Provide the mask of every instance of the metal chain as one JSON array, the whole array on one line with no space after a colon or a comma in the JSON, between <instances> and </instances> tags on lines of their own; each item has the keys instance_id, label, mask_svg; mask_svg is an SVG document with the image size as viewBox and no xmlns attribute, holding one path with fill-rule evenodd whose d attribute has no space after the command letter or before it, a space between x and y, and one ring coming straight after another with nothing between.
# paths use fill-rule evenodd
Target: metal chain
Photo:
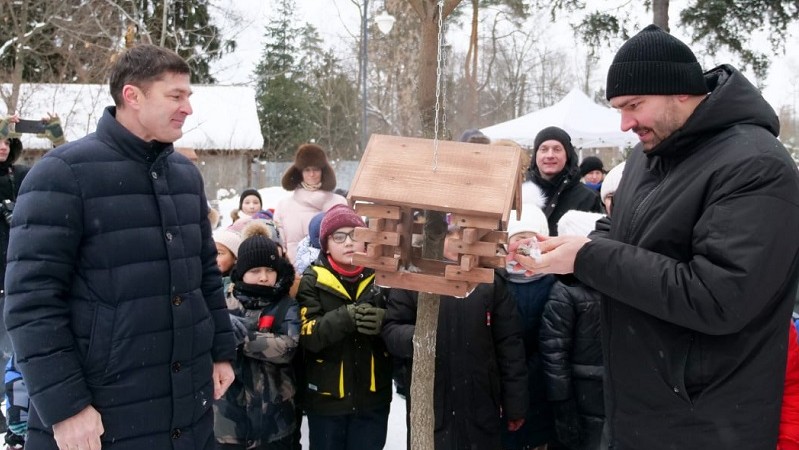
<instances>
[{"instance_id":1,"label":"metal chain","mask_svg":"<svg viewBox=\"0 0 799 450\"><path fill-rule=\"evenodd\" d=\"M434 119L434 147L433 172L437 172L439 137L439 117L441 93L441 74L442 52L443 18L443 12L444 0L438 0L438 25L437 48L436 88L435 118Z\"/></svg>"},{"instance_id":2,"label":"metal chain","mask_svg":"<svg viewBox=\"0 0 799 450\"><path fill-rule=\"evenodd\" d=\"M447 80L445 75L442 84L442 119L441 130L442 138L447 139L451 139L447 134L448 131L447 126L447 111L448 107L447 104L448 100L447 91ZM442 65L445 71L448 69L448 48L442 44ZM446 38L446 34L444 34L443 39L444 41Z\"/></svg>"}]
</instances>

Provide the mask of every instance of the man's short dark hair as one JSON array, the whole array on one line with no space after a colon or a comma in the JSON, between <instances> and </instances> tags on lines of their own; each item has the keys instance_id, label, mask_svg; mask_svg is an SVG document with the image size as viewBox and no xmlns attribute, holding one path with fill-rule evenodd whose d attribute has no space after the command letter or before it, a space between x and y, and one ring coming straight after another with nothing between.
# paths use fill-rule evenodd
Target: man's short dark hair
<instances>
[{"instance_id":1,"label":"man's short dark hair","mask_svg":"<svg viewBox=\"0 0 799 450\"><path fill-rule=\"evenodd\" d=\"M116 60L111 70L109 80L110 92L116 106L120 108L123 104L122 90L125 85L133 85L145 90L152 83L162 79L166 73L185 74L190 74L191 70L185 60L172 50L149 44L141 44L124 51Z\"/></svg>"}]
</instances>

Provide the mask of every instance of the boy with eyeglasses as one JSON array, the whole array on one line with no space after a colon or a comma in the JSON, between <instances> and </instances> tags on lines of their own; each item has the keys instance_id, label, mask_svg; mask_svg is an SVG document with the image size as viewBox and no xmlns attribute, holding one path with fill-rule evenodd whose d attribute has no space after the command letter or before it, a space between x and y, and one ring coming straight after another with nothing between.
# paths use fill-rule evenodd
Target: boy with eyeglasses
<instances>
[{"instance_id":1,"label":"boy with eyeglasses","mask_svg":"<svg viewBox=\"0 0 799 450\"><path fill-rule=\"evenodd\" d=\"M383 293L374 283L374 270L353 264L352 259L355 253L364 251L365 244L355 240L355 227L365 227L363 220L347 205L336 205L327 211L320 225L321 254L315 263L306 270L301 280L297 296L300 307L301 324L300 345L304 348L305 374L305 409L308 419L310 447L317 450L359 448L363 450L382 449L385 443L392 390L391 359L380 336L385 312L385 301Z\"/></svg>"}]
</instances>

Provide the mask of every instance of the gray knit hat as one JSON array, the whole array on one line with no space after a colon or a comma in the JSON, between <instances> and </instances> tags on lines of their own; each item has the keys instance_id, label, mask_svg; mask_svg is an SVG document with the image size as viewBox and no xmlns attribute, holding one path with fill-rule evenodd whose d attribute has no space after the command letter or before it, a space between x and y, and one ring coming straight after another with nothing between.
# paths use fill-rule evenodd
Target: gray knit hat
<instances>
[{"instance_id":1,"label":"gray knit hat","mask_svg":"<svg viewBox=\"0 0 799 450\"><path fill-rule=\"evenodd\" d=\"M701 67L693 53L687 45L655 25L649 25L623 44L615 56L609 69L607 78L606 97L609 100L615 97L627 95L677 95L682 94L697 95L706 94L708 90Z\"/></svg>"}]
</instances>

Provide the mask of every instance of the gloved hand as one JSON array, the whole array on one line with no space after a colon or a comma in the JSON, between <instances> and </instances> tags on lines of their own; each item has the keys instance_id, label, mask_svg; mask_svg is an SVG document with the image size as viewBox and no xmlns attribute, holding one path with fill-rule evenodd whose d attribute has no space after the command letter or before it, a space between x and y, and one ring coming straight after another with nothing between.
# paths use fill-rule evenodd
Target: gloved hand
<instances>
[{"instance_id":1,"label":"gloved hand","mask_svg":"<svg viewBox=\"0 0 799 450\"><path fill-rule=\"evenodd\" d=\"M576 403L574 399L571 399L563 401L555 402L552 404L555 421L555 429L557 438L559 442L568 448L579 448L582 433Z\"/></svg>"},{"instance_id":2,"label":"gloved hand","mask_svg":"<svg viewBox=\"0 0 799 450\"><path fill-rule=\"evenodd\" d=\"M357 308L355 324L359 333L370 335L376 335L380 333L385 316L386 310L378 307L367 304L362 304Z\"/></svg>"},{"instance_id":3,"label":"gloved hand","mask_svg":"<svg viewBox=\"0 0 799 450\"><path fill-rule=\"evenodd\" d=\"M46 138L52 142L54 147L66 143L63 131L59 117L56 115L52 115L49 117L42 120L45 122L45 131L37 136Z\"/></svg>"},{"instance_id":4,"label":"gloved hand","mask_svg":"<svg viewBox=\"0 0 799 450\"><path fill-rule=\"evenodd\" d=\"M8 118L4 117L0 119L0 140L4 140L9 138L12 133L11 126L11 122Z\"/></svg>"},{"instance_id":5,"label":"gloved hand","mask_svg":"<svg viewBox=\"0 0 799 450\"><path fill-rule=\"evenodd\" d=\"M256 322L252 319L245 317L230 314L230 319L233 330L236 346L238 346L243 343L251 331L256 331Z\"/></svg>"},{"instance_id":6,"label":"gloved hand","mask_svg":"<svg viewBox=\"0 0 799 450\"><path fill-rule=\"evenodd\" d=\"M11 138L19 138L20 134L14 131L14 124L18 123L20 119L17 113L10 116L0 116L0 139L4 140Z\"/></svg>"},{"instance_id":7,"label":"gloved hand","mask_svg":"<svg viewBox=\"0 0 799 450\"><path fill-rule=\"evenodd\" d=\"M352 304L347 304L346 307L348 313L351 319L353 324L357 325L356 316L358 305Z\"/></svg>"}]
</instances>

